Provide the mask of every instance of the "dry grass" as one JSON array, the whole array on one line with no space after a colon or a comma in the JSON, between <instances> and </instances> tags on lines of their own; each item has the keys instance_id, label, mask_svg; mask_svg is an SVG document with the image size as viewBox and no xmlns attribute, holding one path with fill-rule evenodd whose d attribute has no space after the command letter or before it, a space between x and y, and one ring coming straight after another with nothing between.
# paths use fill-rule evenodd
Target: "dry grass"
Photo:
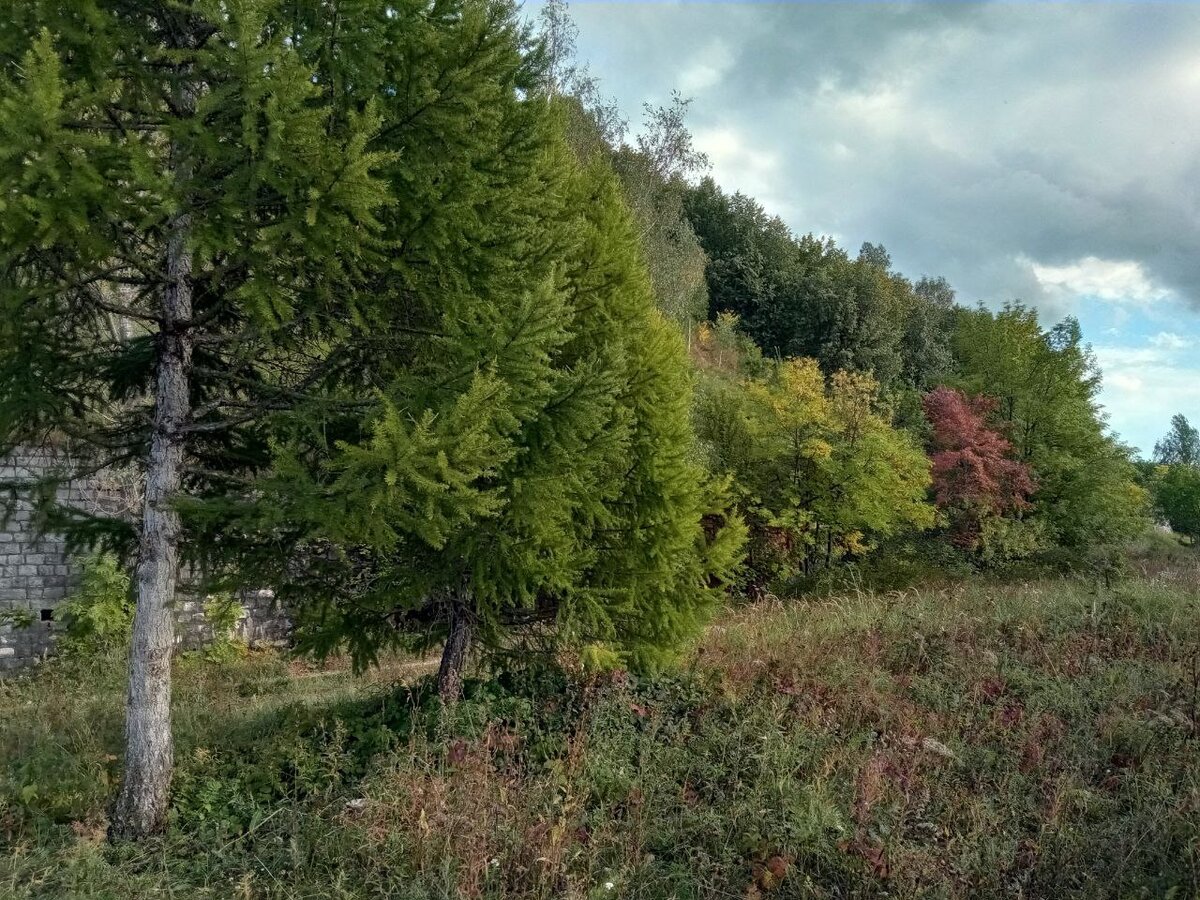
<instances>
[{"instance_id":1,"label":"dry grass","mask_svg":"<svg viewBox=\"0 0 1200 900\"><path fill-rule=\"evenodd\" d=\"M420 670L400 661L368 680L353 680L340 663L318 668L254 657L218 670L197 663L181 699L181 760L172 833L151 847L109 853L97 841L108 784L88 789L87 773L113 774L117 702L101 684L62 704L65 683L54 674L3 689L1 712L14 722L22 708L62 707L36 729L4 736L5 791L0 802L9 852L0 866L0 890L15 896L546 898L724 898L876 896L1007 897L1193 896L1200 888L1200 577L1193 556L1162 563L1134 560L1138 576L1107 591L1069 580L995 583L756 605L732 612L706 635L683 672L648 680L519 673L472 685L466 700L446 714L423 688L394 688ZM30 782L45 793L21 798Z\"/></svg>"}]
</instances>

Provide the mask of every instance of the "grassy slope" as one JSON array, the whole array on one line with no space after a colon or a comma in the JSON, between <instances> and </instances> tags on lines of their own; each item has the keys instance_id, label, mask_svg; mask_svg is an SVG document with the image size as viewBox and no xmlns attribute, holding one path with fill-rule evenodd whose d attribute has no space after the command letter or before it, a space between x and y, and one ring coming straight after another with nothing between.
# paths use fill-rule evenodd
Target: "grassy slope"
<instances>
[{"instance_id":1,"label":"grassy slope","mask_svg":"<svg viewBox=\"0 0 1200 900\"><path fill-rule=\"evenodd\" d=\"M34 678L0 685L0 896L191 897L522 897L1159 896L1200 891L1200 569L1189 562L1097 592L1078 582L978 583L936 591L852 596L740 610L711 631L686 673L649 682L524 676L481 686L448 717L421 691L387 686L400 672L387 670L367 682L254 656L221 667L193 659L182 663L178 701L179 763L172 833L152 846L107 851L99 840L119 744L119 668L104 667L99 680L60 664Z\"/></svg>"}]
</instances>

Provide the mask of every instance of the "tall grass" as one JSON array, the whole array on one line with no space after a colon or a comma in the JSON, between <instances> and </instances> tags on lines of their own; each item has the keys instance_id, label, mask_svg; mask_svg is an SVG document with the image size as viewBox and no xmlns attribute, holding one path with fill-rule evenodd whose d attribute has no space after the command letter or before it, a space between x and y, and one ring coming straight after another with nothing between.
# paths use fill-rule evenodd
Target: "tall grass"
<instances>
[{"instance_id":1,"label":"tall grass","mask_svg":"<svg viewBox=\"0 0 1200 900\"><path fill-rule=\"evenodd\" d=\"M423 682L402 683L409 670L393 669L366 681L258 655L219 665L193 659L182 663L177 709L179 756L171 831L153 844L107 850L100 838L119 745L119 674L52 666L39 676L0 684L0 840L0 896L26 897L326 897L715 898L879 896L1004 897L1194 896L1200 888L1200 574L1191 554L1159 563L1147 555L1133 577L1108 589L1082 581L985 582L888 593L855 592L816 600L768 603L737 610L711 629L682 671L652 680L531 670L471 684L464 702L444 711Z\"/></svg>"}]
</instances>

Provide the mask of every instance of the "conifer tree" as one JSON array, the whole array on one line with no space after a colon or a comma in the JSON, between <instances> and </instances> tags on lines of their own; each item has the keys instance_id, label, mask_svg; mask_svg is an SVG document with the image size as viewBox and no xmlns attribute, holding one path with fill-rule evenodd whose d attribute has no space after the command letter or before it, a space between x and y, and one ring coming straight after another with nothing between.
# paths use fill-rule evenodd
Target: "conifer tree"
<instances>
[{"instance_id":1,"label":"conifer tree","mask_svg":"<svg viewBox=\"0 0 1200 900\"><path fill-rule=\"evenodd\" d=\"M70 461L38 487L46 527L66 532L74 543L103 543L136 555L136 612L130 657L124 777L111 818L112 834L139 838L164 823L171 770L170 663L174 641L171 607L182 562L195 561L195 545L183 539L182 499L201 506L266 463L265 422L300 403L348 360L330 349L344 322L370 312L354 308L364 265L379 258L375 215L387 196L370 171L385 159L367 147L379 123L369 104L338 107L275 15L279 4L265 0L236 2L9 2L0 11L0 275L0 449L57 435L69 441ZM95 520L52 504L55 481L113 465L139 466L145 486L139 521Z\"/></svg>"},{"instance_id":2,"label":"conifer tree","mask_svg":"<svg viewBox=\"0 0 1200 900\"><path fill-rule=\"evenodd\" d=\"M303 2L9 3L1 52L0 216L0 438L5 446L55 433L69 436L74 461L57 479L113 464L138 464L147 487L141 523L85 520L52 504L54 477L41 486L46 526L137 554L137 611L131 656L125 780L111 821L114 834L138 837L162 826L169 789L171 606L180 564L195 565L211 587L276 583L297 605L301 641L312 650L347 642L362 663L399 637L448 638L440 686L453 697L471 641L505 645L517 626L555 621L569 637L613 645L644 662L671 648L715 603L737 553L738 523L714 528L720 506L691 457L686 369L680 337L654 312L632 229L611 172L580 169L562 142L556 106L538 94L538 60L509 3L456 0L388 4Z\"/></svg>"},{"instance_id":3,"label":"conifer tree","mask_svg":"<svg viewBox=\"0 0 1200 900\"><path fill-rule=\"evenodd\" d=\"M598 81L576 57L577 29L564 0L547 0L537 15L539 45L546 61L543 78L546 92L559 100L566 119L567 140L580 160L609 159L624 189L624 195L640 237L643 261L648 270L656 305L670 319L689 330L706 315L705 256L683 210L683 201L689 180L708 167L707 158L695 148L684 118L690 102L675 92L668 107L645 104L643 126L632 147L625 142L627 126L616 103L600 94Z\"/></svg>"},{"instance_id":4,"label":"conifer tree","mask_svg":"<svg viewBox=\"0 0 1200 900\"><path fill-rule=\"evenodd\" d=\"M452 306L431 289L410 296L431 339L416 340L389 388L382 392L363 439L303 450L309 431L292 438L293 463L281 471L268 508L304 525L289 559L305 559L301 578L283 570L275 576L294 600L302 646L319 654L346 646L360 666L371 663L382 648L445 643L437 684L446 701L458 697L466 657L473 647L504 653L523 635L554 625L557 637L579 646L603 645L634 664L654 665L703 622L719 599L739 557L742 529L695 460L688 411L691 390L681 336L654 308L635 233L614 176L599 163L580 170L557 138L541 126L542 149L507 165L490 214L515 220L475 263L475 286ZM437 474L410 470L409 453L423 442L432 442L454 477L437 494L423 486ZM461 248L436 261L444 283L478 243L451 227L440 236ZM496 96L491 103L517 116L540 114L541 108ZM501 144L484 133L478 152Z\"/></svg>"},{"instance_id":5,"label":"conifer tree","mask_svg":"<svg viewBox=\"0 0 1200 900\"><path fill-rule=\"evenodd\" d=\"M319 654L344 646L362 666L388 646L445 643L438 687L448 700L456 696L469 649L508 650L523 632L544 635L548 626L577 644L605 643L635 662L652 662L696 626L716 601L736 557L741 525L732 517L719 529L722 502L692 458L687 367L680 336L655 311L634 228L605 160L578 161L563 138L566 102L545 97L546 76L507 4L465 4L432 15L420 4L394 7L346 40L383 41L389 52L381 75L372 70L371 54L351 44L327 63L344 92L376 106L383 120L376 146L395 152L378 174L397 189L397 202L378 214L391 261L377 273L370 292L394 301L372 309L369 349L353 360L357 383L344 386L362 406L340 419L321 410L320 426L294 415L271 433L277 465L244 506L213 519L212 545L239 546L238 571L277 586L295 610L300 646Z\"/></svg>"}]
</instances>

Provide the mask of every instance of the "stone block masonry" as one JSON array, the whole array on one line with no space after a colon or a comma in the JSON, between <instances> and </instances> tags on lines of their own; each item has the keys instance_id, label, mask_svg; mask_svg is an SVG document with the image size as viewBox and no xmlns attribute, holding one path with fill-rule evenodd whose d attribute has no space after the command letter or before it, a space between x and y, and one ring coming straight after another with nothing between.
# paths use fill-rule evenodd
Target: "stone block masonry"
<instances>
[{"instance_id":1,"label":"stone block masonry","mask_svg":"<svg viewBox=\"0 0 1200 900\"><path fill-rule=\"evenodd\" d=\"M231 630L231 637L252 647L267 646L285 646L290 642L291 623L272 590L245 590L238 596L240 613ZM213 624L206 613L204 600L185 595L177 601L176 620L176 642L184 649L197 649L212 641L216 637Z\"/></svg>"},{"instance_id":2,"label":"stone block masonry","mask_svg":"<svg viewBox=\"0 0 1200 900\"><path fill-rule=\"evenodd\" d=\"M55 620L54 610L70 596L82 571L82 560L68 553L65 539L57 534L36 535L32 504L19 497L7 521L0 521L0 673L33 665L52 653L62 624ZM137 511L138 487L117 473L102 473L60 486L57 495L58 502L92 514L131 515ZM233 629L234 637L251 645L286 644L291 627L286 615L270 590L247 590L240 594L241 615ZM0 460L0 482L33 481L49 474L62 465L65 450L54 447L22 447ZM176 642L184 649L195 649L214 639L213 628L205 614L203 599L183 592L177 599Z\"/></svg>"}]
</instances>

